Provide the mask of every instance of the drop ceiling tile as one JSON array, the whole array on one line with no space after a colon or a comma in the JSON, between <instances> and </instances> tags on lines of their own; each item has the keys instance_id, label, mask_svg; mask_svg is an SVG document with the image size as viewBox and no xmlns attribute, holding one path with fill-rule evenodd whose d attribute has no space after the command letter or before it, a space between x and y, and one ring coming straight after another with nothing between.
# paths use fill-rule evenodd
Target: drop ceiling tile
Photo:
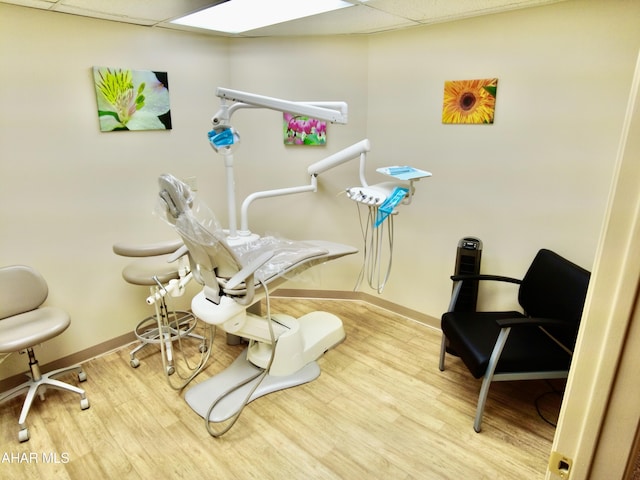
<instances>
[{"instance_id":1,"label":"drop ceiling tile","mask_svg":"<svg viewBox=\"0 0 640 480\"><path fill-rule=\"evenodd\" d=\"M242 36L287 36L310 35L366 34L405 28L421 24L436 23L521 8L559 2L563 0L348 0L357 5L350 8L284 23L248 32ZM142 25L157 25L168 28L183 30L194 30L180 26L169 24L171 20L225 0L0 0L3 3L36 8L89 17ZM214 35L233 36L210 31L199 30Z\"/></svg>"},{"instance_id":2,"label":"drop ceiling tile","mask_svg":"<svg viewBox=\"0 0 640 480\"><path fill-rule=\"evenodd\" d=\"M323 35L356 34L370 33L414 26L416 23L388 12L370 8L363 5L356 6L288 22L245 32L245 36L289 35L293 36L306 35Z\"/></svg>"},{"instance_id":3,"label":"drop ceiling tile","mask_svg":"<svg viewBox=\"0 0 640 480\"><path fill-rule=\"evenodd\" d=\"M398 16L424 23L432 23L444 21L450 19L461 18L538 5L557 2L562 0L462 0L369 0L366 5Z\"/></svg>"},{"instance_id":4,"label":"drop ceiling tile","mask_svg":"<svg viewBox=\"0 0 640 480\"><path fill-rule=\"evenodd\" d=\"M36 8L44 9L48 9L58 0L14 0L10 1L4 1L0 2L1 3L6 3L21 6Z\"/></svg>"},{"instance_id":5,"label":"drop ceiling tile","mask_svg":"<svg viewBox=\"0 0 640 480\"><path fill-rule=\"evenodd\" d=\"M151 24L181 16L220 2L213 0L90 0L60 0L54 10L69 13L79 14L83 11L89 12L89 16L98 15L105 15L112 19L125 18L144 20L146 24Z\"/></svg>"}]
</instances>

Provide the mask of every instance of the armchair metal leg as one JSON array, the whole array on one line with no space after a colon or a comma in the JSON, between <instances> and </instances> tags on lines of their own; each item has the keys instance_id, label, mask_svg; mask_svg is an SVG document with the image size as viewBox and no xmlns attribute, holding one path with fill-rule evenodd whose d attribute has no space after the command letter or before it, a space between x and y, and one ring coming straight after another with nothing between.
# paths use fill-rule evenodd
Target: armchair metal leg
<instances>
[{"instance_id":1,"label":"armchair metal leg","mask_svg":"<svg viewBox=\"0 0 640 480\"><path fill-rule=\"evenodd\" d=\"M486 401L488 395L489 387L492 379L493 378L485 375L482 384L478 400L475 419L474 422L474 429L478 434L481 430L482 419Z\"/></svg>"},{"instance_id":2,"label":"armchair metal leg","mask_svg":"<svg viewBox=\"0 0 640 480\"><path fill-rule=\"evenodd\" d=\"M452 295L450 301L448 312L454 311L462 286L463 282L459 280L454 282L453 287ZM442 339L440 355L439 367L440 371L444 371L445 356L448 342L443 332L442 335Z\"/></svg>"},{"instance_id":3,"label":"armchair metal leg","mask_svg":"<svg viewBox=\"0 0 640 480\"><path fill-rule=\"evenodd\" d=\"M442 337L440 354L439 365L439 369L440 371L444 371L445 358L447 339L443 332Z\"/></svg>"},{"instance_id":4,"label":"armchair metal leg","mask_svg":"<svg viewBox=\"0 0 640 480\"><path fill-rule=\"evenodd\" d=\"M483 414L490 385L493 379L494 373L501 354L511 329L511 327L505 327L507 328L502 328L497 339L485 373L479 395L474 424L474 429L478 434L481 430L481 426Z\"/></svg>"}]
</instances>

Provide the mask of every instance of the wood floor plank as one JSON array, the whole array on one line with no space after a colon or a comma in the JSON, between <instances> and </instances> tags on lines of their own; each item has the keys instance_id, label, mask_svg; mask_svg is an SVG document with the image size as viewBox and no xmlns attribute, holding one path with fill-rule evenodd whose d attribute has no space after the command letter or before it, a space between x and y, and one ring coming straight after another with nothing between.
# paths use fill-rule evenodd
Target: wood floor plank
<instances>
[{"instance_id":1,"label":"wood floor plank","mask_svg":"<svg viewBox=\"0 0 640 480\"><path fill-rule=\"evenodd\" d=\"M208 435L204 421L184 402L184 393L169 386L156 345L139 354L140 366L134 370L129 364L129 346L85 363L88 381L83 384L92 408L81 412L76 394L49 390L45 402L36 401L27 421L32 439L24 444L17 443L17 421L23 398L14 399L0 406L0 453L8 460L0 463L1 479L67 479L102 478L133 479L161 478L272 479L331 479L362 478L392 480L433 479L524 479L543 478L555 428L543 420L536 411L535 399L544 400L544 415L553 420L560 407L560 395L546 395L552 389L561 389L563 384L540 381L496 383L491 387L481 434L474 433L472 425L480 382L470 376L458 358L448 356L444 373L438 370L440 332L395 313L360 301L272 298L271 310L297 316L320 309L342 317L348 338L318 360L323 373L311 383L265 396L248 405L233 428L220 439ZM190 385L205 381L228 366L244 347L226 345L224 334L217 332L208 366ZM194 358L198 355L196 343L185 345L187 356ZM16 457L34 455L37 460L18 462ZM73 374L62 379L74 383Z\"/></svg>"}]
</instances>

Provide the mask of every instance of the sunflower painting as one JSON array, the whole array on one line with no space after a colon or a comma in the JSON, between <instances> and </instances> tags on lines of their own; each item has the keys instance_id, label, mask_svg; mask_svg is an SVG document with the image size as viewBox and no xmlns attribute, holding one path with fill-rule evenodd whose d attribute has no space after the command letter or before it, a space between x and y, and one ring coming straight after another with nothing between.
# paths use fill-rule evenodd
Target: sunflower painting
<instances>
[{"instance_id":1,"label":"sunflower painting","mask_svg":"<svg viewBox=\"0 0 640 480\"><path fill-rule=\"evenodd\" d=\"M498 78L491 79L468 80L454 81L445 81L444 92L444 98L442 116L442 123L449 124L492 124L494 121L494 116L496 97Z\"/></svg>"}]
</instances>

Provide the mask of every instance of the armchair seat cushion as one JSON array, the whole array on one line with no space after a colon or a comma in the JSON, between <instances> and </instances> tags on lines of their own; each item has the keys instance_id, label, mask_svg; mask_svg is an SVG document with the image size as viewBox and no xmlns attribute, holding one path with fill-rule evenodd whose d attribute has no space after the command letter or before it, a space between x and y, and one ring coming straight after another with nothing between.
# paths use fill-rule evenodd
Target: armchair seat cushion
<instances>
[{"instance_id":1,"label":"armchair seat cushion","mask_svg":"<svg viewBox=\"0 0 640 480\"><path fill-rule=\"evenodd\" d=\"M443 315L441 326L451 348L458 355L475 378L482 378L486 372L489 360L500 331L496 320L512 318L527 318L521 313L514 310L504 312L448 312ZM572 357L540 328L534 325L512 327L494 374L534 371L547 371L568 370Z\"/></svg>"}]
</instances>

